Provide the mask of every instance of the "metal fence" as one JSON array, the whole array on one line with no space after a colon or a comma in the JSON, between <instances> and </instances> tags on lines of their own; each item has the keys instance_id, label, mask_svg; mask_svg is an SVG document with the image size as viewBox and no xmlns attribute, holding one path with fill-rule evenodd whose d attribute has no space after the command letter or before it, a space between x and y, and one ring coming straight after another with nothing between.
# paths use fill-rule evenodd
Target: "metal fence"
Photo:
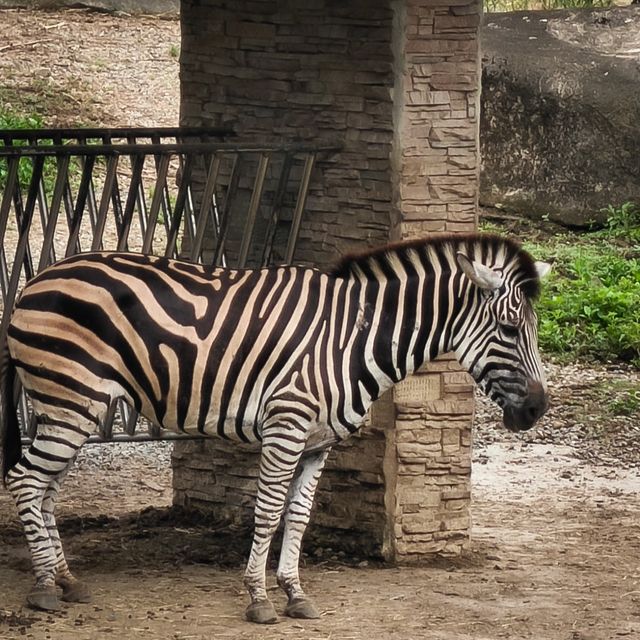
<instances>
[{"instance_id":1,"label":"metal fence","mask_svg":"<svg viewBox=\"0 0 640 640\"><path fill-rule=\"evenodd\" d=\"M234 143L229 132L221 129L170 128L152 129L124 129L0 130L0 287L2 310L0 339L4 337L14 302L23 285L43 268L61 258L87 250L116 250L148 253L235 268L264 266L292 261L309 184L316 157L321 149L299 146L251 146ZM146 433L137 428L142 419L121 400L112 406L96 441L140 440L183 437L147 423ZM18 407L26 442L32 438L37 426L26 396L21 390Z\"/></svg>"}]
</instances>

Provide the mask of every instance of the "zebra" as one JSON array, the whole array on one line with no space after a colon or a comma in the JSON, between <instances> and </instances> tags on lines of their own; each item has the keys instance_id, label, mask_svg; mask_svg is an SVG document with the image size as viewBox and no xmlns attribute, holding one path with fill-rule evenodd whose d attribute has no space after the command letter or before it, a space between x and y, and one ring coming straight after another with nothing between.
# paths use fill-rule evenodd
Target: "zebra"
<instances>
[{"instance_id":1,"label":"zebra","mask_svg":"<svg viewBox=\"0 0 640 640\"><path fill-rule=\"evenodd\" d=\"M53 513L62 478L84 442L99 429L115 399L123 399L153 423L165 429L260 445L259 477L254 517L255 531L243 581L250 597L245 618L255 623L273 623L278 617L266 590L266 562L271 540L281 520L285 522L276 580L287 596L285 616L316 619L320 612L301 587L298 568L302 537L309 520L315 490L330 449L359 429L373 400L440 353L452 352L485 393L502 408L505 427L515 431L529 429L548 408L547 387L537 345L537 318L532 305L550 265L534 261L517 241L490 234L445 234L385 246L345 258L328 271L296 266L233 270L148 255L118 252L79 253L45 269L27 283L14 308L2 346L1 374L3 478L17 505L31 555L36 584L26 598L30 607L53 611L60 607L57 587L64 601L89 602L89 588L71 573L65 558ZM14 389L16 371L30 399L39 426L33 442L22 455Z\"/></svg>"}]
</instances>

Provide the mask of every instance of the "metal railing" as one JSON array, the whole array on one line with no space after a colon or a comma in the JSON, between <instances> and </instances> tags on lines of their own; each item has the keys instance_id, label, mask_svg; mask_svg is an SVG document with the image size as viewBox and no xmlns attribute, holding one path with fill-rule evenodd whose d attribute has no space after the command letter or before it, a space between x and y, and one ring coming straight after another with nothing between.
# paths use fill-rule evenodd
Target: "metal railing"
<instances>
[{"instance_id":1,"label":"metal railing","mask_svg":"<svg viewBox=\"0 0 640 640\"><path fill-rule=\"evenodd\" d=\"M4 336L16 297L26 282L41 270L62 257L89 250L135 251L236 268L284 264L292 262L316 155L323 150L306 146L249 146L226 141L230 132L219 129L81 129L0 131L0 289L2 308L0 339ZM109 441L186 437L147 424L147 433L136 432L139 416L122 400L112 406L96 440ZM18 405L26 440L33 438L37 425L25 394L21 390Z\"/></svg>"}]
</instances>

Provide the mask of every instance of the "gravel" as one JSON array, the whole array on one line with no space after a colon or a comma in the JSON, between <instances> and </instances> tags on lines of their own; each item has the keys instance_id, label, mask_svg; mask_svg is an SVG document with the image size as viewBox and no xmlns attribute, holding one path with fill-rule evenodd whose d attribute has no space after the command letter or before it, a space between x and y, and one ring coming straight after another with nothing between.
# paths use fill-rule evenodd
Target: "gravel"
<instances>
[{"instance_id":1,"label":"gravel","mask_svg":"<svg viewBox=\"0 0 640 640\"><path fill-rule=\"evenodd\" d=\"M592 463L623 468L640 468L640 371L631 367L621 366L591 366L583 364L560 365L546 364L550 396L550 406L548 412L531 431L516 434L508 432L501 424L501 412L488 399L477 392L476 417L474 427L474 459L482 463L485 446L498 442L519 442L570 446L578 458Z\"/></svg>"}]
</instances>

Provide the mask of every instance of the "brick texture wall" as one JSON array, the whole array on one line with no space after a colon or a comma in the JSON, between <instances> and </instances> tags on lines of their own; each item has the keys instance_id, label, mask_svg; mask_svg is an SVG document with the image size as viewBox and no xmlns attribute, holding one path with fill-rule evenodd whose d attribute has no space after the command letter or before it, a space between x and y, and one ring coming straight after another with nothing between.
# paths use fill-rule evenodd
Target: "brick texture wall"
<instances>
[{"instance_id":1,"label":"brick texture wall","mask_svg":"<svg viewBox=\"0 0 640 640\"><path fill-rule=\"evenodd\" d=\"M224 125L233 127L240 141L252 143L310 143L317 146L342 146L342 152L320 158L309 193L296 261L319 265L331 263L342 253L388 241L391 192L389 157L393 141L392 105L393 57L389 45L394 15L387 1L327 2L323 0L199 0L184 0L181 11L182 31L181 60L181 124L186 125Z\"/></svg>"},{"instance_id":2,"label":"brick texture wall","mask_svg":"<svg viewBox=\"0 0 640 640\"><path fill-rule=\"evenodd\" d=\"M318 145L341 145L341 151L320 158L313 178L295 261L321 265L331 263L347 251L436 231L462 231L475 229L478 179L477 104L479 3L474 1L380 0L334 2L330 0L186 0L182 3L181 118L182 125L232 125L242 142L306 142ZM375 404L364 432L334 450L320 484L310 535L322 531L333 536L332 546L355 544L399 561L411 561L431 552L458 553L468 541L469 523L471 423L473 412L471 380L446 356L404 382ZM217 441L178 443L173 457L175 502L207 508L237 520L250 518L256 481L257 456Z\"/></svg>"}]
</instances>

